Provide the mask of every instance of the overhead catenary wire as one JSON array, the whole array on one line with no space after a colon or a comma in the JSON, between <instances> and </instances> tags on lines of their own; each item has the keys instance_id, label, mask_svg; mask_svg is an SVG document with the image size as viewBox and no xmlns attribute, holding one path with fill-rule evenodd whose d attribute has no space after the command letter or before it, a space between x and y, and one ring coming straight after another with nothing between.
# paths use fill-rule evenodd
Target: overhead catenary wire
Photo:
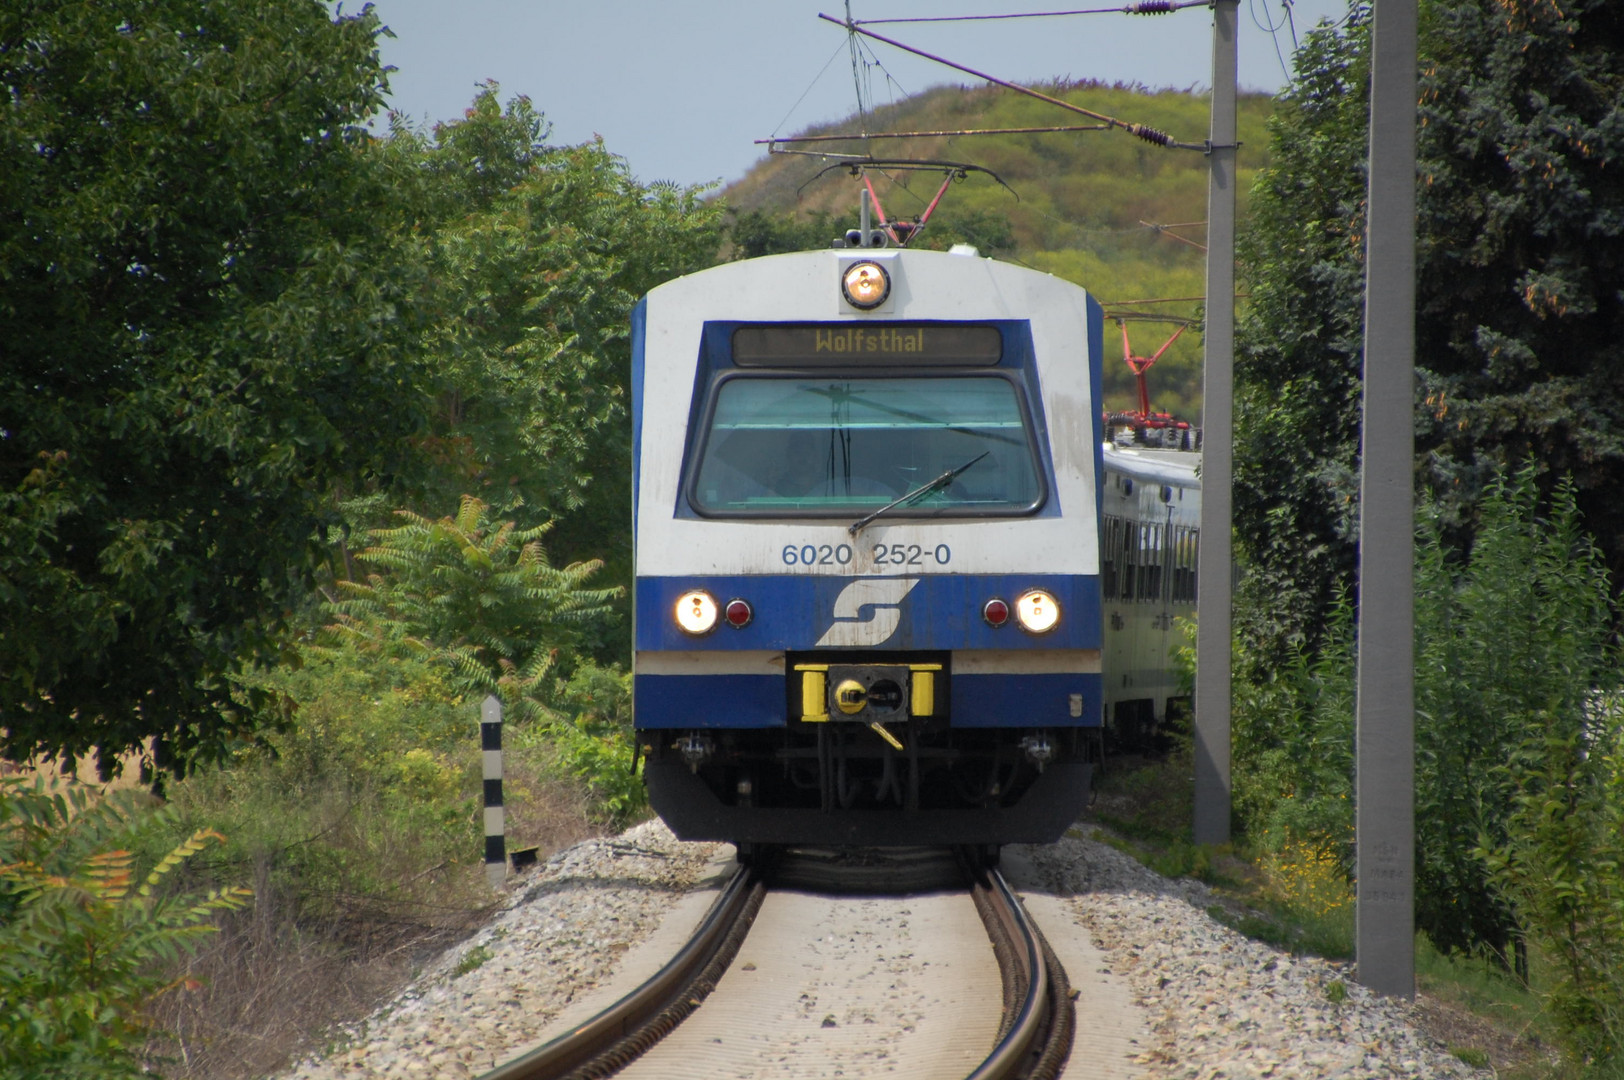
<instances>
[{"instance_id":1,"label":"overhead catenary wire","mask_svg":"<svg viewBox=\"0 0 1624 1080\"><path fill-rule=\"evenodd\" d=\"M1279 23L1267 22L1259 17L1257 11L1259 0L1248 0L1248 13L1254 24L1270 36L1280 67L1288 85L1293 83L1292 73L1282 54L1278 32L1291 21L1291 0L1281 0L1285 15ZM1292 28L1293 42L1293 53L1296 51L1294 24Z\"/></svg>"},{"instance_id":2,"label":"overhead catenary wire","mask_svg":"<svg viewBox=\"0 0 1624 1080\"><path fill-rule=\"evenodd\" d=\"M754 140L755 144L789 144L864 140L869 139L888 139L1016 134L1030 134L1109 130L1110 125L1104 124L1070 125L902 132L867 132L860 134L834 134L767 138Z\"/></svg>"},{"instance_id":3,"label":"overhead catenary wire","mask_svg":"<svg viewBox=\"0 0 1624 1080\"><path fill-rule=\"evenodd\" d=\"M867 25L1001 20L1069 16L1095 14L1165 14L1185 8L1210 6L1210 0L1140 0L1133 3L1114 7L1014 13L949 16L907 17L855 20L855 25Z\"/></svg>"},{"instance_id":4,"label":"overhead catenary wire","mask_svg":"<svg viewBox=\"0 0 1624 1080\"><path fill-rule=\"evenodd\" d=\"M816 76L811 80L774 129L775 133L784 126L828 70L845 46L837 46Z\"/></svg>"},{"instance_id":5,"label":"overhead catenary wire","mask_svg":"<svg viewBox=\"0 0 1624 1080\"><path fill-rule=\"evenodd\" d=\"M1171 225L1157 224L1140 219L1139 224L1157 233L1186 244L1203 252L1208 251L1207 246L1179 235L1171 230L1183 227L1205 226L1206 222L1196 222Z\"/></svg>"},{"instance_id":6,"label":"overhead catenary wire","mask_svg":"<svg viewBox=\"0 0 1624 1080\"><path fill-rule=\"evenodd\" d=\"M1062 100L999 78L876 33L848 20L844 20L819 12L820 19L846 27L849 34L865 36L1011 90L1101 122L1109 128L1120 128L1135 136L1153 144L1171 148L1197 150L1205 153L1212 149L1207 143L1187 143L1178 141L1166 133L1142 124L1127 122Z\"/></svg>"},{"instance_id":7,"label":"overhead catenary wire","mask_svg":"<svg viewBox=\"0 0 1624 1080\"><path fill-rule=\"evenodd\" d=\"M872 49L863 42L854 34L848 34L848 47L850 54L860 127L866 129L869 115L874 111L872 79L872 69L878 68L884 76L887 85L907 96L907 91L882 63ZM851 23L851 0L845 0L846 22ZM893 91L892 104L897 102Z\"/></svg>"},{"instance_id":8,"label":"overhead catenary wire","mask_svg":"<svg viewBox=\"0 0 1624 1080\"><path fill-rule=\"evenodd\" d=\"M1113 312L1106 310L1105 316L1119 323L1128 321L1160 323L1185 326L1194 325L1197 320L1193 317L1161 315L1132 312Z\"/></svg>"}]
</instances>

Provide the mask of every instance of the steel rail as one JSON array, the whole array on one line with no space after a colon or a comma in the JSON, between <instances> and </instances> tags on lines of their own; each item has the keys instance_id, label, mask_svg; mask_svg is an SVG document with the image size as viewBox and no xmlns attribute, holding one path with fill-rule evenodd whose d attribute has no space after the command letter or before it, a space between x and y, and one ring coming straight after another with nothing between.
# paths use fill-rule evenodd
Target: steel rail
<instances>
[{"instance_id":1,"label":"steel rail","mask_svg":"<svg viewBox=\"0 0 1624 1080\"><path fill-rule=\"evenodd\" d=\"M973 883L977 905L998 953L1005 990L1005 1015L996 1047L965 1080L1049 1080L1058 1075L1070 1051L1075 1028L1075 1011L1065 971L1003 877L995 870L987 870L987 880Z\"/></svg>"},{"instance_id":2,"label":"steel rail","mask_svg":"<svg viewBox=\"0 0 1624 1080\"><path fill-rule=\"evenodd\" d=\"M637 1057L675 1027L708 994L732 960L765 895L765 886L750 868L741 868L726 886L688 942L653 977L592 1018L543 1045L484 1074L479 1080L557 1080L609 1076Z\"/></svg>"}]
</instances>

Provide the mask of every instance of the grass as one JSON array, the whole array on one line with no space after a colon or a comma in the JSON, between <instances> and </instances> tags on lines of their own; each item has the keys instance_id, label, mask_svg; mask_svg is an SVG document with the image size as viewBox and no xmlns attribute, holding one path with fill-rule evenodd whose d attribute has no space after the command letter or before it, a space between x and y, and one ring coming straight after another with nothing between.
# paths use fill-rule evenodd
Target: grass
<instances>
[{"instance_id":1,"label":"grass","mask_svg":"<svg viewBox=\"0 0 1624 1080\"><path fill-rule=\"evenodd\" d=\"M427 707L414 703L391 712L387 697L380 706L306 711L298 728L277 738L276 753L243 752L227 768L207 769L168 786L169 800L185 828L208 824L226 835L229 841L185 871L186 883L199 891L226 882L247 884L256 894L252 908L220 920L220 927L180 971L195 988L159 998L153 1014L160 1031L149 1048L150 1059L171 1080L244 1080L277 1071L290 1056L322 1046L324 1030L362 1018L406 980L427 957L468 937L488 916L492 899L484 878L478 740L470 709L447 713L448 739L434 739ZM507 832L513 846L536 845L546 854L600 831L586 786L564 773L550 745L514 737L505 751ZM459 976L489 959L490 950L476 945L461 956Z\"/></svg>"},{"instance_id":2,"label":"grass","mask_svg":"<svg viewBox=\"0 0 1624 1080\"><path fill-rule=\"evenodd\" d=\"M457 978L476 970L493 957L493 953L486 945L476 945L465 952L456 965L453 974L453 978Z\"/></svg>"}]
</instances>

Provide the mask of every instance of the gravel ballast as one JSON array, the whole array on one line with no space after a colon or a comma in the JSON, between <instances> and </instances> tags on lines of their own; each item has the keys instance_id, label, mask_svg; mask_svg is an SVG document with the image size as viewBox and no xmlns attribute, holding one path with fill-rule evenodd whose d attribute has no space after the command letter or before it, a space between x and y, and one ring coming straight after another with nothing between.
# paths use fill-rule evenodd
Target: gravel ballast
<instances>
[{"instance_id":1,"label":"gravel ballast","mask_svg":"<svg viewBox=\"0 0 1624 1080\"><path fill-rule=\"evenodd\" d=\"M1021 847L1051 892L1062 897L1108 958L1112 972L1126 977L1156 1041L1138 1059L1148 1077L1182 1080L1270 1077L1359 1079L1397 1077L1460 1078L1486 1075L1461 1061L1417 1028L1413 1004L1376 995L1355 982L1351 966L1284 952L1241 935L1206 914L1220 899L1199 881L1163 878L1127 855L1091 838L1067 837L1055 845Z\"/></svg>"},{"instance_id":2,"label":"gravel ballast","mask_svg":"<svg viewBox=\"0 0 1624 1080\"><path fill-rule=\"evenodd\" d=\"M1143 1077L1188 1080L1250 1077L1353 1078L1400 1077L1461 1078L1481 1076L1418 1030L1412 1004L1376 997L1355 982L1348 966L1287 954L1238 934L1206 914L1218 899L1201 883L1163 878L1104 843L1077 834L1054 845L1019 847L1023 891L1049 893L1070 916L1071 926L1044 926L1046 934L1087 933L1106 959L1104 972L1071 972L1073 984L1094 976L1125 983L1149 1033L1131 1068ZM362 1022L332 1033L328 1052L300 1061L279 1075L285 1080L332 1080L355 1077L473 1077L534 1044L540 1031L587 995L632 988L610 985L626 956L695 888L714 883L716 860L728 850L722 845L677 842L657 820L636 827L617 838L588 841L567 849L508 885L505 905L486 928L435 960L399 995ZM905 1060L874 1064L872 1075L909 1076ZM846 1068L845 1078L871 1074Z\"/></svg>"}]
</instances>

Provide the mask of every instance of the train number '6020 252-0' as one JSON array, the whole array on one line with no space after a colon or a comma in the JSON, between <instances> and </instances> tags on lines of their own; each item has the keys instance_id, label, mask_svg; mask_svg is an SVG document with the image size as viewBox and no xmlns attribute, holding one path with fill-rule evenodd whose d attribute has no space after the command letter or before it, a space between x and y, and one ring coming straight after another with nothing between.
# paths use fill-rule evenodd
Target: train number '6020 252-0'
<instances>
[{"instance_id":1,"label":"train number '6020 252-0'","mask_svg":"<svg viewBox=\"0 0 1624 1080\"><path fill-rule=\"evenodd\" d=\"M923 566L947 566L951 561L952 554L950 546L944 543L932 546L916 544L873 544L869 553L875 566L916 567ZM780 553L783 565L795 567L850 566L854 556L854 548L848 544L786 544Z\"/></svg>"}]
</instances>

